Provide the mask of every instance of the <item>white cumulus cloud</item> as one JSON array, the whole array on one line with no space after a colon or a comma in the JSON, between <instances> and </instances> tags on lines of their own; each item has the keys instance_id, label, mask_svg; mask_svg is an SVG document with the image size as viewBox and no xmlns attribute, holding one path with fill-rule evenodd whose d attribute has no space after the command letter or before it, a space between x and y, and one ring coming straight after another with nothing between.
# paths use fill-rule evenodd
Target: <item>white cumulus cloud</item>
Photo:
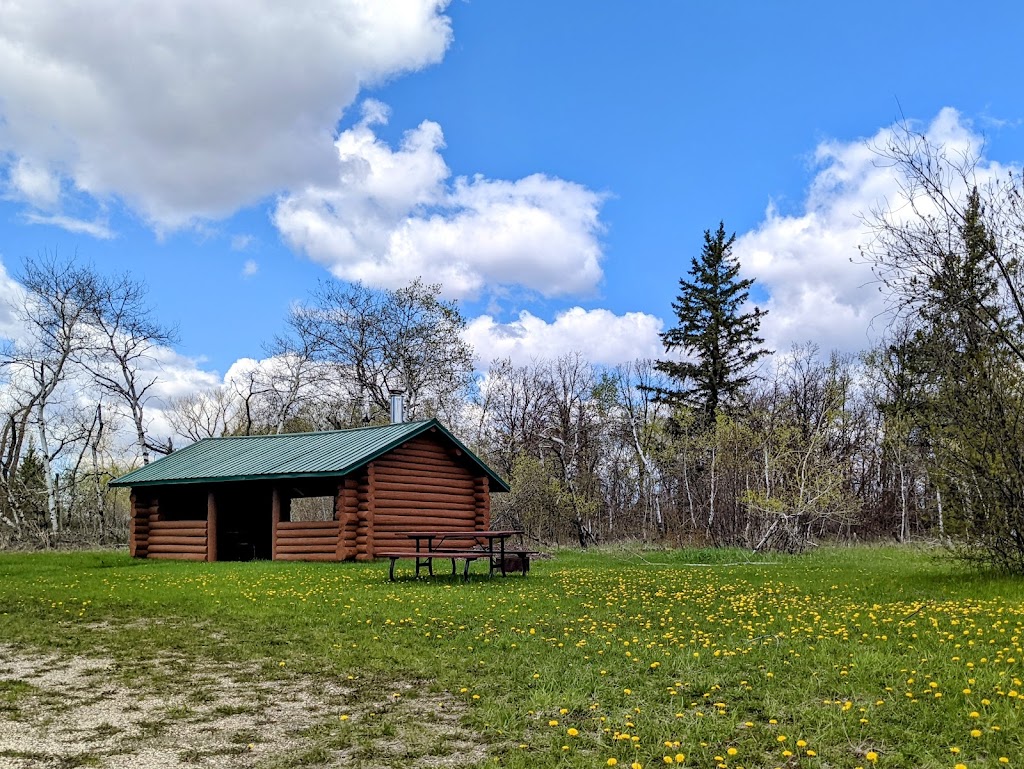
<instances>
[{"instance_id":1,"label":"white cumulus cloud","mask_svg":"<svg viewBox=\"0 0 1024 769\"><path fill-rule=\"evenodd\" d=\"M512 181L487 179L482 176L452 178L441 152L444 142L441 126L428 120L406 133L397 150L377 138L373 126L387 118L385 106L371 100L364 107L364 119L336 139L336 178L331 185L312 185L300 192L281 196L272 219L289 245L328 267L336 277L387 287L399 287L418 277L442 284L447 297L477 296L484 288L518 285L548 296L592 293L602 277L599 210L604 196L575 183L538 174Z\"/></svg>"},{"instance_id":2,"label":"white cumulus cloud","mask_svg":"<svg viewBox=\"0 0 1024 769\"><path fill-rule=\"evenodd\" d=\"M859 247L869 244L873 236L868 222L872 211L892 209L899 217L905 183L876 150L889 144L897 128L888 126L871 137L847 141L832 140L818 145L814 157L817 168L801 213L781 216L771 205L759 227L738 237L734 250L746 276L754 277L760 287L768 292L769 300L763 305L770 313L762 320L761 331L769 347L784 354L794 342L814 341L823 349L855 352L866 349L886 326L886 301L869 267L860 256ZM946 107L926 126L917 126L933 144L943 145L951 156L978 153L984 141L958 112ZM977 167L979 181L1001 172L1002 166L983 158Z\"/></svg>"},{"instance_id":3,"label":"white cumulus cloud","mask_svg":"<svg viewBox=\"0 0 1024 769\"><path fill-rule=\"evenodd\" d=\"M508 357L517 365L525 365L536 359L553 359L569 353L580 352L587 361L598 364L613 365L641 358L664 357L660 339L663 323L659 318L645 313L633 312L617 315L606 309L586 310L578 306L559 313L551 323L524 310L512 323L500 323L488 314L475 318L467 326L463 336L474 348L480 363L485 366L495 359Z\"/></svg>"},{"instance_id":4,"label":"white cumulus cloud","mask_svg":"<svg viewBox=\"0 0 1024 769\"><path fill-rule=\"evenodd\" d=\"M217 218L276 191L330 181L335 128L343 110L354 101L361 87L439 61L451 40L450 20L442 14L448 0L391 0L381 3L358 0L320 0L296 5L268 0L186 0L125 3L120 0L4 0L0 28L0 159L6 158L9 191L34 206L54 207L60 178L76 193L98 201L118 197L161 229L177 227L202 218Z\"/></svg>"}]
</instances>

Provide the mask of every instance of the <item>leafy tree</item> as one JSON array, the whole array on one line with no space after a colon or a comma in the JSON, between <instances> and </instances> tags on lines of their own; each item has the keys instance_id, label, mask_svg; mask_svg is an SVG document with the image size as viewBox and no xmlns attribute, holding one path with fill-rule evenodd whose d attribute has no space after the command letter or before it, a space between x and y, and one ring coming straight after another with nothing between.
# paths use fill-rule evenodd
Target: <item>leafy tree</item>
<instances>
[{"instance_id":1,"label":"leafy tree","mask_svg":"<svg viewBox=\"0 0 1024 769\"><path fill-rule=\"evenodd\" d=\"M338 367L338 380L348 385L344 403L338 409L350 415L367 401L371 421L387 421L391 388L405 389L407 418L414 419L440 415L452 422L472 383L473 351L461 336L466 323L456 304L440 298L441 286L416 280L404 288L380 291L359 283L323 282L314 293L310 303L294 308L288 319L291 333L314 360Z\"/></svg>"},{"instance_id":2,"label":"leafy tree","mask_svg":"<svg viewBox=\"0 0 1024 769\"><path fill-rule=\"evenodd\" d=\"M722 222L714 234L709 230L704 231L704 245L700 256L692 259L689 277L680 279L680 293L672 306L679 324L661 335L666 352L682 351L685 360L658 360L655 367L680 385L675 389L661 389L655 393L663 399L692 407L703 415L705 423L712 423L721 409L732 406L741 390L753 380L751 369L758 360L771 352L759 346L765 341L758 334L760 319L767 312L756 307L751 311L743 312L754 279L737 280L740 264L732 254L735 235L727 236Z\"/></svg>"},{"instance_id":3,"label":"leafy tree","mask_svg":"<svg viewBox=\"0 0 1024 769\"><path fill-rule=\"evenodd\" d=\"M1015 172L977 184L978 157L933 144L928 137L904 127L879 152L901 179L903 195L891 208L874 212L875 238L864 250L895 308L898 321L913 323L915 330L905 352L912 386L909 416L930 461L930 481L936 489L936 515L944 513L947 533L955 535L957 553L968 560L1024 574L1024 378L1024 266L1019 257L1024 241L1024 212L1020 204L1024 183Z\"/></svg>"}]
</instances>

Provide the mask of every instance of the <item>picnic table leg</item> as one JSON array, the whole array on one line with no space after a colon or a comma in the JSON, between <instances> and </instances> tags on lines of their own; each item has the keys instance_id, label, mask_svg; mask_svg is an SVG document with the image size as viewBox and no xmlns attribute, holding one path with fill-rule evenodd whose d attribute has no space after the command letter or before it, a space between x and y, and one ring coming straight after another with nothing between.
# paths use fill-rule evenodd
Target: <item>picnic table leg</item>
<instances>
[{"instance_id":1,"label":"picnic table leg","mask_svg":"<svg viewBox=\"0 0 1024 769\"><path fill-rule=\"evenodd\" d=\"M489 571L488 576L491 577L499 566L495 559L494 542L494 538L488 538Z\"/></svg>"},{"instance_id":2,"label":"picnic table leg","mask_svg":"<svg viewBox=\"0 0 1024 769\"><path fill-rule=\"evenodd\" d=\"M394 571L397 558L391 556L390 561L389 575L390 581L395 581Z\"/></svg>"},{"instance_id":3,"label":"picnic table leg","mask_svg":"<svg viewBox=\"0 0 1024 769\"><path fill-rule=\"evenodd\" d=\"M451 558L452 568L452 575L455 576L457 567L456 562L456 558L452 557L454 558Z\"/></svg>"},{"instance_id":4,"label":"picnic table leg","mask_svg":"<svg viewBox=\"0 0 1024 769\"><path fill-rule=\"evenodd\" d=\"M464 582L468 582L469 578L469 570L471 559L466 557L465 561L464 574ZM454 564L454 558L453 560L453 566Z\"/></svg>"}]
</instances>

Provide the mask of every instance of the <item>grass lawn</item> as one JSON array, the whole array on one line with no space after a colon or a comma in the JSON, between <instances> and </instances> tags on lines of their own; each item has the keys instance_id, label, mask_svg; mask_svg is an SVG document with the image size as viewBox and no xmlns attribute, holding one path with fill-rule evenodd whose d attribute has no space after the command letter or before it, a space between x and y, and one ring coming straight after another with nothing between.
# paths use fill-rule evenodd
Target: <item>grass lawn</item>
<instances>
[{"instance_id":1,"label":"grass lawn","mask_svg":"<svg viewBox=\"0 0 1024 769\"><path fill-rule=\"evenodd\" d=\"M285 767L318 766L657 767L941 767L1024 766L1024 650L1024 581L969 573L918 550L865 548L823 550L807 556L758 558L731 551L565 553L535 564L529 577L387 581L387 564L199 563L133 560L119 553L0 554L0 743L20 725L38 736L36 748L9 738L0 765L143 766L147 745L164 743L182 765ZM124 711L90 725L77 746L46 746L71 698L77 708L94 689L134 703L139 715L126 732ZM219 742L208 738L219 719L232 725ZM65 678L32 677L39 669L57 667ZM53 696L59 684L74 695Z\"/></svg>"}]
</instances>

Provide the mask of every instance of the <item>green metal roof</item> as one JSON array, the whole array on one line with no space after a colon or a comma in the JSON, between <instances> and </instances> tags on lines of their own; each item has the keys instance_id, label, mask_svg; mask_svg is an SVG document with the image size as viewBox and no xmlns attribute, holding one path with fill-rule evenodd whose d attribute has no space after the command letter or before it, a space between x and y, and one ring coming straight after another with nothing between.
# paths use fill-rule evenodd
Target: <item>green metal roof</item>
<instances>
[{"instance_id":1,"label":"green metal roof","mask_svg":"<svg viewBox=\"0 0 1024 769\"><path fill-rule=\"evenodd\" d=\"M436 420L432 420L337 431L256 436L244 436L204 439L110 482L111 486L139 487L160 485L341 476L347 474L423 433L436 430L465 452L468 460L479 467L491 480L493 491L509 491L508 484Z\"/></svg>"}]
</instances>

